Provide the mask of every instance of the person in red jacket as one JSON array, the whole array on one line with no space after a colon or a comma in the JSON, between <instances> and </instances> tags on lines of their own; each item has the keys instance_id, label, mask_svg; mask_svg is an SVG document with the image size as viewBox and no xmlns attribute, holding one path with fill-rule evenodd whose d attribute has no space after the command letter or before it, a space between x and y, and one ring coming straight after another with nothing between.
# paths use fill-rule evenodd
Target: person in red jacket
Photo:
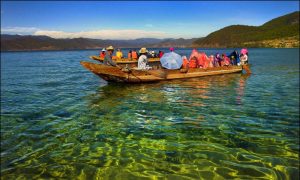
<instances>
[{"instance_id":1,"label":"person in red jacket","mask_svg":"<svg viewBox=\"0 0 300 180\"><path fill-rule=\"evenodd\" d=\"M193 56L194 57L190 58L189 64L189 68L197 68L198 66L198 62L197 57Z\"/></svg>"},{"instance_id":2,"label":"person in red jacket","mask_svg":"<svg viewBox=\"0 0 300 180\"><path fill-rule=\"evenodd\" d=\"M163 56L164 52L163 51L159 51L158 56L160 58Z\"/></svg>"},{"instance_id":3,"label":"person in red jacket","mask_svg":"<svg viewBox=\"0 0 300 180\"><path fill-rule=\"evenodd\" d=\"M223 58L222 65L223 66L229 66L231 63L230 58L228 57L224 54L222 54L222 60Z\"/></svg>"},{"instance_id":4,"label":"person in red jacket","mask_svg":"<svg viewBox=\"0 0 300 180\"><path fill-rule=\"evenodd\" d=\"M182 67L186 69L190 68L189 67L189 62L186 56L183 56L182 59L183 59L183 63Z\"/></svg>"},{"instance_id":5,"label":"person in red jacket","mask_svg":"<svg viewBox=\"0 0 300 180\"><path fill-rule=\"evenodd\" d=\"M104 58L106 54L106 51L104 47L102 50L103 51L101 51L99 56L101 57L99 58Z\"/></svg>"}]
</instances>

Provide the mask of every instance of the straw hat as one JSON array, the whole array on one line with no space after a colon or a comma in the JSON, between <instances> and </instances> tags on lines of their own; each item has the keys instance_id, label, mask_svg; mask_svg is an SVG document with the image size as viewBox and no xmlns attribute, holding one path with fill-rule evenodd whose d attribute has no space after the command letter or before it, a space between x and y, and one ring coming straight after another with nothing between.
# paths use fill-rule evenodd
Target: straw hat
<instances>
[{"instance_id":1,"label":"straw hat","mask_svg":"<svg viewBox=\"0 0 300 180\"><path fill-rule=\"evenodd\" d=\"M103 47L102 52L105 52L107 50L104 48Z\"/></svg>"},{"instance_id":2,"label":"straw hat","mask_svg":"<svg viewBox=\"0 0 300 180\"><path fill-rule=\"evenodd\" d=\"M140 49L139 53L147 53L149 51L147 49L143 47L143 48Z\"/></svg>"},{"instance_id":3,"label":"straw hat","mask_svg":"<svg viewBox=\"0 0 300 180\"><path fill-rule=\"evenodd\" d=\"M113 46L110 46L105 49L107 50L114 50Z\"/></svg>"}]
</instances>

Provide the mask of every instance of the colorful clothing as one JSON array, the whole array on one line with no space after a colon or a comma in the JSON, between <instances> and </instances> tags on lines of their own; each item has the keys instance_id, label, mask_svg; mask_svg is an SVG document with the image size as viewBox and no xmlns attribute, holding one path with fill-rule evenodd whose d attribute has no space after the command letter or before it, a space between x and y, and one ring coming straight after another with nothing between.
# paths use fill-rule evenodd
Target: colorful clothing
<instances>
[{"instance_id":1,"label":"colorful clothing","mask_svg":"<svg viewBox=\"0 0 300 180\"><path fill-rule=\"evenodd\" d=\"M121 51L117 51L116 53L116 57L119 59L121 59L123 57L123 53Z\"/></svg>"}]
</instances>

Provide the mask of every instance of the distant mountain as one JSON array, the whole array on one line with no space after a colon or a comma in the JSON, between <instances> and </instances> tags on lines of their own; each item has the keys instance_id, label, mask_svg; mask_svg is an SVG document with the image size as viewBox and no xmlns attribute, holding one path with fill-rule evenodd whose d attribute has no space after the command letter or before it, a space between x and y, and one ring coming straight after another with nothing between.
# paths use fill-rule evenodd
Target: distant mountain
<instances>
[{"instance_id":1,"label":"distant mountain","mask_svg":"<svg viewBox=\"0 0 300 180\"><path fill-rule=\"evenodd\" d=\"M84 48L84 49L100 47L104 42L100 40L92 40L82 38L68 39L56 39L46 36L30 36L10 35L1 35L1 51L11 51L32 50L57 50L76 49L80 49Z\"/></svg>"},{"instance_id":2,"label":"distant mountain","mask_svg":"<svg viewBox=\"0 0 300 180\"><path fill-rule=\"evenodd\" d=\"M171 46L180 47L186 47L190 46L193 40L177 39L165 39L147 38L143 38L132 40L111 40L91 39L85 38L63 39L56 39L46 36L35 36L29 35L25 36L17 35L9 35L3 34L5 35L1 35L1 51L19 51L42 50L66 50L89 49L98 49L112 45L115 47L124 48L139 48L143 46L148 47L163 47L161 46L167 47Z\"/></svg>"},{"instance_id":3,"label":"distant mountain","mask_svg":"<svg viewBox=\"0 0 300 180\"><path fill-rule=\"evenodd\" d=\"M162 41L158 43L152 44L149 46L154 47L175 47L182 48L191 47L192 43L196 40L197 40L197 38L187 39L180 38L178 39L167 39Z\"/></svg>"},{"instance_id":4,"label":"distant mountain","mask_svg":"<svg viewBox=\"0 0 300 180\"><path fill-rule=\"evenodd\" d=\"M54 50L87 49L96 49L104 47L111 45L118 47L131 47L139 45L144 43L147 39L137 40L109 40L91 39L85 38L63 39L56 39L46 36L31 36L9 35L1 35L1 51L12 51L35 50ZM158 39L149 39L150 42L158 42L163 41Z\"/></svg>"},{"instance_id":5,"label":"distant mountain","mask_svg":"<svg viewBox=\"0 0 300 180\"><path fill-rule=\"evenodd\" d=\"M193 42L193 47L299 47L299 11L298 11L274 19L266 23L261 26L255 26L235 25L229 26L214 32L208 35L207 37L199 39Z\"/></svg>"}]
</instances>

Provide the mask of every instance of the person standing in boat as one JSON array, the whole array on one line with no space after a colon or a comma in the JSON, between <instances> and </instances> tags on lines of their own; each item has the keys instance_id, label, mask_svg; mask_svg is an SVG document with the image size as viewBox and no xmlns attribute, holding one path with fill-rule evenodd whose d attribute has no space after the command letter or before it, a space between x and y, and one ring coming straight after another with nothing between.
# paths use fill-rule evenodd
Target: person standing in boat
<instances>
[{"instance_id":1,"label":"person standing in boat","mask_svg":"<svg viewBox=\"0 0 300 180\"><path fill-rule=\"evenodd\" d=\"M241 54L240 59L240 64L243 65L249 64L248 63L248 55L247 54L249 53L244 53L246 54Z\"/></svg>"},{"instance_id":2,"label":"person standing in boat","mask_svg":"<svg viewBox=\"0 0 300 180\"><path fill-rule=\"evenodd\" d=\"M107 52L104 58L103 64L105 65L119 67L112 59L113 51L114 53L114 48L111 46L110 46L106 48Z\"/></svg>"},{"instance_id":3,"label":"person standing in boat","mask_svg":"<svg viewBox=\"0 0 300 180\"><path fill-rule=\"evenodd\" d=\"M104 58L106 53L106 52L105 48L103 48L99 56L101 57L99 58Z\"/></svg>"},{"instance_id":4,"label":"person standing in boat","mask_svg":"<svg viewBox=\"0 0 300 180\"><path fill-rule=\"evenodd\" d=\"M139 52L140 55L138 61L138 69L140 69L147 70L151 68L152 67L150 67L147 65L148 61L147 56L148 50L145 48L141 48Z\"/></svg>"},{"instance_id":5,"label":"person standing in boat","mask_svg":"<svg viewBox=\"0 0 300 180\"><path fill-rule=\"evenodd\" d=\"M240 55L241 53L240 58L240 65L244 65L248 64L248 50L244 48L242 49Z\"/></svg>"}]
</instances>

